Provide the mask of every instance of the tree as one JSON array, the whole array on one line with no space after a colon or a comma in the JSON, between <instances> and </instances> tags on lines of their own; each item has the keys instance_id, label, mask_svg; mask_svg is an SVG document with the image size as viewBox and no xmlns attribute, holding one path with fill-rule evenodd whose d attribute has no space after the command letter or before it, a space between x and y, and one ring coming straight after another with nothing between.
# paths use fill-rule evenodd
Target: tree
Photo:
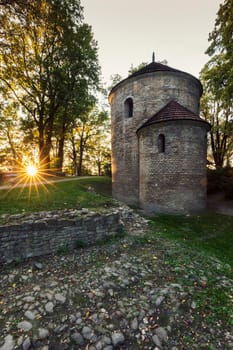
<instances>
[{"instance_id":1,"label":"tree","mask_svg":"<svg viewBox=\"0 0 233 350\"><path fill-rule=\"evenodd\" d=\"M149 64L145 62L142 62L142 63L135 67L134 67L132 63L131 66L129 70L128 71L128 76L129 76L135 73L146 66L147 65Z\"/></svg>"},{"instance_id":2,"label":"tree","mask_svg":"<svg viewBox=\"0 0 233 350\"><path fill-rule=\"evenodd\" d=\"M233 63L233 29L232 25L233 21L233 0L226 0L220 6L215 23L214 30L210 33L209 38L210 44L206 52L210 57L210 59L201 71L200 77L204 86L204 92L202 100L202 113L207 120L213 125L210 133L210 141L213 157L217 168L222 167L226 164L227 160L231 157L233 144Z\"/></svg>"},{"instance_id":3,"label":"tree","mask_svg":"<svg viewBox=\"0 0 233 350\"><path fill-rule=\"evenodd\" d=\"M210 123L212 127L210 131L210 146L213 158L216 168L222 168L227 162L231 158L233 147L233 132L232 109L224 105L221 97L214 88L215 86L213 81L216 77L215 67L211 70L207 64L203 69L201 73L201 78L203 83L204 91L201 101L201 113L206 120Z\"/></svg>"},{"instance_id":4,"label":"tree","mask_svg":"<svg viewBox=\"0 0 233 350\"><path fill-rule=\"evenodd\" d=\"M12 167L16 164L20 157L19 146L17 142L19 137L19 135L17 132L18 123L17 118L13 104L9 104L1 109L0 120L0 159L2 164L6 166Z\"/></svg>"},{"instance_id":5,"label":"tree","mask_svg":"<svg viewBox=\"0 0 233 350\"><path fill-rule=\"evenodd\" d=\"M211 58L212 56L212 61L215 60L218 62L218 66L221 70L222 80L220 80L220 86L224 89L226 101L229 103L233 96L233 25L232 27L233 19L233 0L225 0L223 4L220 5L215 22L214 30L210 33L209 38L210 44L206 52Z\"/></svg>"},{"instance_id":6,"label":"tree","mask_svg":"<svg viewBox=\"0 0 233 350\"><path fill-rule=\"evenodd\" d=\"M99 141L101 135L106 143L104 132L103 134L104 125L108 120L108 116L107 112L103 111L99 112L97 109L93 109L93 110L86 114L84 114L77 119L76 120L73 126L72 132L70 136L70 142L71 146L70 157L72 159L74 172L75 175L81 176L83 172L83 162L87 153L95 148Z\"/></svg>"},{"instance_id":7,"label":"tree","mask_svg":"<svg viewBox=\"0 0 233 350\"><path fill-rule=\"evenodd\" d=\"M98 85L99 67L97 59L97 46L90 28L87 24L83 24L82 8L78 0L37 0L31 4L30 10L22 13L18 16L9 6L3 7L0 16L1 23L3 28L0 34L0 52L1 64L0 81L10 89L28 117L28 121L33 121L34 127L37 132L37 139L40 156L40 163L50 164L50 153L52 145L52 138L55 132L55 124L64 123L64 119L67 114L63 115L67 109L68 104L76 98L76 104L83 104L82 99L87 97Z\"/></svg>"},{"instance_id":8,"label":"tree","mask_svg":"<svg viewBox=\"0 0 233 350\"><path fill-rule=\"evenodd\" d=\"M56 168L61 171L63 167L65 142L70 139L70 135L74 135L74 126L79 122L83 115L87 115L91 109L93 109L95 102L95 98L92 96L87 96L85 90L86 89L79 89L73 99L70 99L69 103L60 111L60 115L57 119L55 123L55 129L54 137L57 142L56 164Z\"/></svg>"}]
</instances>

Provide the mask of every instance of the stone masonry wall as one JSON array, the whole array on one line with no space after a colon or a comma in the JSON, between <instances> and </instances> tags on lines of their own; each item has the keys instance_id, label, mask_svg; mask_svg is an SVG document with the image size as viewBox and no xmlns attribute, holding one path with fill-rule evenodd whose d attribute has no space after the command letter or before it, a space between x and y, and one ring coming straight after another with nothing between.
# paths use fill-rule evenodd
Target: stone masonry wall
<instances>
[{"instance_id":1,"label":"stone masonry wall","mask_svg":"<svg viewBox=\"0 0 233 350\"><path fill-rule=\"evenodd\" d=\"M148 128L141 129L139 133L140 143L140 202L145 212L150 213L156 212L179 213L183 213L197 212L205 209L206 202L206 127L204 123L197 121L183 121L177 120L175 121L163 122L152 125ZM162 133L165 137L165 152L159 153L158 146L158 135Z\"/></svg>"},{"instance_id":2,"label":"stone masonry wall","mask_svg":"<svg viewBox=\"0 0 233 350\"><path fill-rule=\"evenodd\" d=\"M90 245L109 237L115 236L120 232L122 225L120 218L120 213L116 210L109 211L101 214L93 212L84 209L82 210L67 210L51 212L43 212L26 215L15 215L5 218L5 222L0 227L0 263L12 261L16 259L26 258L48 254L57 252L62 247L66 247L73 250L81 242Z\"/></svg>"},{"instance_id":3,"label":"stone masonry wall","mask_svg":"<svg viewBox=\"0 0 233 350\"><path fill-rule=\"evenodd\" d=\"M139 199L139 170L138 139L136 133L137 129L144 123L154 114L172 100L175 100L185 107L199 115L200 85L196 79L187 74L179 72L164 72L156 72L141 75L127 79L118 85L112 92L109 98L111 104L112 128L112 166L113 196L118 199L130 205L138 205ZM133 117L129 118L125 118L124 111L124 103L127 98L132 98L133 102Z\"/></svg>"}]
</instances>

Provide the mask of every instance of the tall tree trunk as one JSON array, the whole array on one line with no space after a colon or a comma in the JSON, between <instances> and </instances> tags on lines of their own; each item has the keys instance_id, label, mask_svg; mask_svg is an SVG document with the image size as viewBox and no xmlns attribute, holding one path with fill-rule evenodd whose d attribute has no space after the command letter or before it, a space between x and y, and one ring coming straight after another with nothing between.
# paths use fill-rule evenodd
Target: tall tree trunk
<instances>
[{"instance_id":1,"label":"tall tree trunk","mask_svg":"<svg viewBox=\"0 0 233 350\"><path fill-rule=\"evenodd\" d=\"M42 121L40 119L38 124L39 138L39 163L40 167L43 167L45 154L44 151L44 146L45 148L44 141L44 126Z\"/></svg>"},{"instance_id":2,"label":"tall tree trunk","mask_svg":"<svg viewBox=\"0 0 233 350\"><path fill-rule=\"evenodd\" d=\"M61 133L58 146L58 159L57 164L58 170L62 172L64 157L64 146L65 142L66 126L66 118L67 116L65 112L62 117L62 122Z\"/></svg>"},{"instance_id":3,"label":"tall tree trunk","mask_svg":"<svg viewBox=\"0 0 233 350\"><path fill-rule=\"evenodd\" d=\"M83 157L83 153L84 149L83 148L83 143L81 138L80 142L79 153L78 169L78 174L76 175L81 176L82 176L82 169Z\"/></svg>"},{"instance_id":4,"label":"tall tree trunk","mask_svg":"<svg viewBox=\"0 0 233 350\"><path fill-rule=\"evenodd\" d=\"M73 136L71 140L72 148L72 155L73 165L73 169L74 175L76 175L77 177L78 173L77 157L77 153L76 150L74 137Z\"/></svg>"},{"instance_id":5,"label":"tall tree trunk","mask_svg":"<svg viewBox=\"0 0 233 350\"><path fill-rule=\"evenodd\" d=\"M58 158L57 165L58 171L62 172L64 156L64 147L65 139L64 135L59 139L58 150Z\"/></svg>"},{"instance_id":6,"label":"tall tree trunk","mask_svg":"<svg viewBox=\"0 0 233 350\"><path fill-rule=\"evenodd\" d=\"M9 130L7 130L7 136L10 147L13 157L15 164L17 160L17 155L13 141L11 136Z\"/></svg>"},{"instance_id":7,"label":"tall tree trunk","mask_svg":"<svg viewBox=\"0 0 233 350\"><path fill-rule=\"evenodd\" d=\"M39 126L39 149L40 155L39 159L40 163L40 167L46 169L50 169L50 153L52 146L52 139L53 127L54 117L52 114L47 121L46 125L43 121L44 116L43 115L40 119Z\"/></svg>"}]
</instances>

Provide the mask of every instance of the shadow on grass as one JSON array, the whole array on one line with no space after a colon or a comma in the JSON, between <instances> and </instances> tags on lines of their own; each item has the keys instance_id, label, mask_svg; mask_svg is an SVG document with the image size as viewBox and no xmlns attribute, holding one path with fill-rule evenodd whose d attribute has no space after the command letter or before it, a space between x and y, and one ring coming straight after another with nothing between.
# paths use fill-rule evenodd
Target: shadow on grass
<instances>
[{"instance_id":1,"label":"shadow on grass","mask_svg":"<svg viewBox=\"0 0 233 350\"><path fill-rule=\"evenodd\" d=\"M214 256L225 263L230 264L233 268L233 216L230 216L213 213L210 213L197 216L181 216L161 215L151 220L154 234L158 233L170 239L179 241L203 251Z\"/></svg>"}]
</instances>

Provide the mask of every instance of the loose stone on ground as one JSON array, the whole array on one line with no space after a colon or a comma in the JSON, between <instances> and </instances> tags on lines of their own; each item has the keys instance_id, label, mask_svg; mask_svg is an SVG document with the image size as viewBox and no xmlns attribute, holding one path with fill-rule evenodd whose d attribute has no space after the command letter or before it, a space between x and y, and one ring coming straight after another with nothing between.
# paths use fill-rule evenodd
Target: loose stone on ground
<instances>
[{"instance_id":1,"label":"loose stone on ground","mask_svg":"<svg viewBox=\"0 0 233 350\"><path fill-rule=\"evenodd\" d=\"M223 274L224 269L220 261L208 261L209 268L203 271L203 262L199 256L188 257L186 261L178 262L182 249L178 244L159 239L152 244L148 242L139 243L142 238L141 232L138 240L131 237L114 241L110 244L78 250L65 256L49 256L25 262L20 265L2 265L0 271L1 288L0 293L0 350L86 350L139 350L196 350L204 349L228 350L233 349L233 335L231 327L225 325L220 319L212 324L198 306L197 293L205 292L214 270L218 270L217 288L228 288L229 295L233 295L233 284L231 279ZM134 225L128 221L128 228L135 236ZM144 224L142 219L140 229L142 233Z\"/></svg>"}]
</instances>

